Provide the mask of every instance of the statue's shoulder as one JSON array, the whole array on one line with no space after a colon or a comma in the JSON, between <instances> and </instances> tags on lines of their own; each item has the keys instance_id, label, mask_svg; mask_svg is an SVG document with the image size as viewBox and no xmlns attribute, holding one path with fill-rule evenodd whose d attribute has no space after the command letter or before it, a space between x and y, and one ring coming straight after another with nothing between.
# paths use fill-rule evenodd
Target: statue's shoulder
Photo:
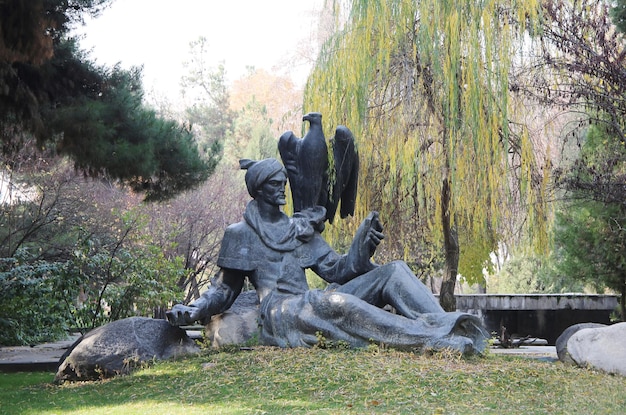
<instances>
[{"instance_id":1,"label":"statue's shoulder","mask_svg":"<svg viewBox=\"0 0 626 415\"><path fill-rule=\"evenodd\" d=\"M245 222L247 221L239 221L241 222L234 223L227 226L225 230L224 235L230 235L234 236L248 233L254 230Z\"/></svg>"},{"instance_id":2,"label":"statue's shoulder","mask_svg":"<svg viewBox=\"0 0 626 415\"><path fill-rule=\"evenodd\" d=\"M222 242L222 246L242 245L256 244L258 237L256 233L252 227L245 221L241 221L230 225L225 229L223 238Z\"/></svg>"},{"instance_id":3,"label":"statue's shoulder","mask_svg":"<svg viewBox=\"0 0 626 415\"><path fill-rule=\"evenodd\" d=\"M218 256L217 265L221 267L244 270L251 270L255 268L253 258L258 257L257 252L259 245L256 240L258 238L252 228L244 221L229 225L226 229L222 240L220 252Z\"/></svg>"}]
</instances>

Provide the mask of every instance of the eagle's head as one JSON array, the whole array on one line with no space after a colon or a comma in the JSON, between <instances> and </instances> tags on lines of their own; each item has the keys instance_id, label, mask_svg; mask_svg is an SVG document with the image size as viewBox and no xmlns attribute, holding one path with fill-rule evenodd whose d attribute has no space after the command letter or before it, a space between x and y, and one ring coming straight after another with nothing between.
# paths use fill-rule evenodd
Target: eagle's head
<instances>
[{"instance_id":1,"label":"eagle's head","mask_svg":"<svg viewBox=\"0 0 626 415\"><path fill-rule=\"evenodd\" d=\"M303 121L308 121L312 124L317 124L321 125L322 114L318 112L310 112L303 116Z\"/></svg>"}]
</instances>

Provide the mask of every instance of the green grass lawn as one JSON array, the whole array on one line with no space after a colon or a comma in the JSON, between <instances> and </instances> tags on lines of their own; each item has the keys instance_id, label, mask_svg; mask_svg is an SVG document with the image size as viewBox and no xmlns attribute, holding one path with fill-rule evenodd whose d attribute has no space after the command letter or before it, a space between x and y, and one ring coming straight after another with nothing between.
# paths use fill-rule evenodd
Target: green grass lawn
<instances>
[{"instance_id":1,"label":"green grass lawn","mask_svg":"<svg viewBox=\"0 0 626 415\"><path fill-rule=\"evenodd\" d=\"M0 414L186 414L519 414L626 414L626 378L535 359L508 357L492 354L478 358L464 358L451 354L421 355L373 348L366 350L281 349L257 347L249 351L208 351L197 357L153 364L130 375L96 382L52 385L53 373L0 374Z\"/></svg>"}]
</instances>

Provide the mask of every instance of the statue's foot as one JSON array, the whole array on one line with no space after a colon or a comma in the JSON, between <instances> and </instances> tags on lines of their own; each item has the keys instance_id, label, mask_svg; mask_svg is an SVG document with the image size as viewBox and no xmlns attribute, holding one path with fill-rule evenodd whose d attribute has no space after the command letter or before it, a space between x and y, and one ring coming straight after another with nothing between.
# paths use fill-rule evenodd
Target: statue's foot
<instances>
[{"instance_id":1,"label":"statue's foot","mask_svg":"<svg viewBox=\"0 0 626 415\"><path fill-rule=\"evenodd\" d=\"M434 340L427 347L440 350L445 349L454 350L466 355L477 354L483 353L487 346L489 335L480 322L475 316L467 315L462 315L457 320L449 334Z\"/></svg>"},{"instance_id":2,"label":"statue's foot","mask_svg":"<svg viewBox=\"0 0 626 415\"><path fill-rule=\"evenodd\" d=\"M489 334L482 326L479 320L474 316L468 316L460 317L451 333L453 334L469 338L472 344L473 353L482 353L488 345Z\"/></svg>"},{"instance_id":3,"label":"statue's foot","mask_svg":"<svg viewBox=\"0 0 626 415\"><path fill-rule=\"evenodd\" d=\"M466 337L453 334L451 334L438 339L437 339L429 343L427 347L436 350L452 350L457 351L465 355L470 354L476 353L474 345L472 340Z\"/></svg>"}]
</instances>

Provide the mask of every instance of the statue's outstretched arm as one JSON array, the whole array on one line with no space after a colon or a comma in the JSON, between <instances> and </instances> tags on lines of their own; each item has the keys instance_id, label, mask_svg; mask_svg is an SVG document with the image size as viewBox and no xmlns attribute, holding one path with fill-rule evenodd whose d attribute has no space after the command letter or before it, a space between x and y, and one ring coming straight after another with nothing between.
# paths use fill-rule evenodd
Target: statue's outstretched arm
<instances>
[{"instance_id":1,"label":"statue's outstretched arm","mask_svg":"<svg viewBox=\"0 0 626 415\"><path fill-rule=\"evenodd\" d=\"M239 271L228 269L222 269L212 280L210 286L199 298L188 305L177 304L170 310L166 312L166 316L169 323L175 326L188 325L200 320L204 325L212 315L221 313L227 310L233 303L242 290L245 275Z\"/></svg>"},{"instance_id":2,"label":"statue's outstretched arm","mask_svg":"<svg viewBox=\"0 0 626 415\"><path fill-rule=\"evenodd\" d=\"M332 283L344 284L356 277L368 272L379 266L371 261L371 258L384 236L377 212L372 212L361 224L356 233L348 253L344 255L340 255L330 248L327 243L320 238L323 242L317 245L318 253L316 257L318 260L311 268L314 272L326 281Z\"/></svg>"}]
</instances>

